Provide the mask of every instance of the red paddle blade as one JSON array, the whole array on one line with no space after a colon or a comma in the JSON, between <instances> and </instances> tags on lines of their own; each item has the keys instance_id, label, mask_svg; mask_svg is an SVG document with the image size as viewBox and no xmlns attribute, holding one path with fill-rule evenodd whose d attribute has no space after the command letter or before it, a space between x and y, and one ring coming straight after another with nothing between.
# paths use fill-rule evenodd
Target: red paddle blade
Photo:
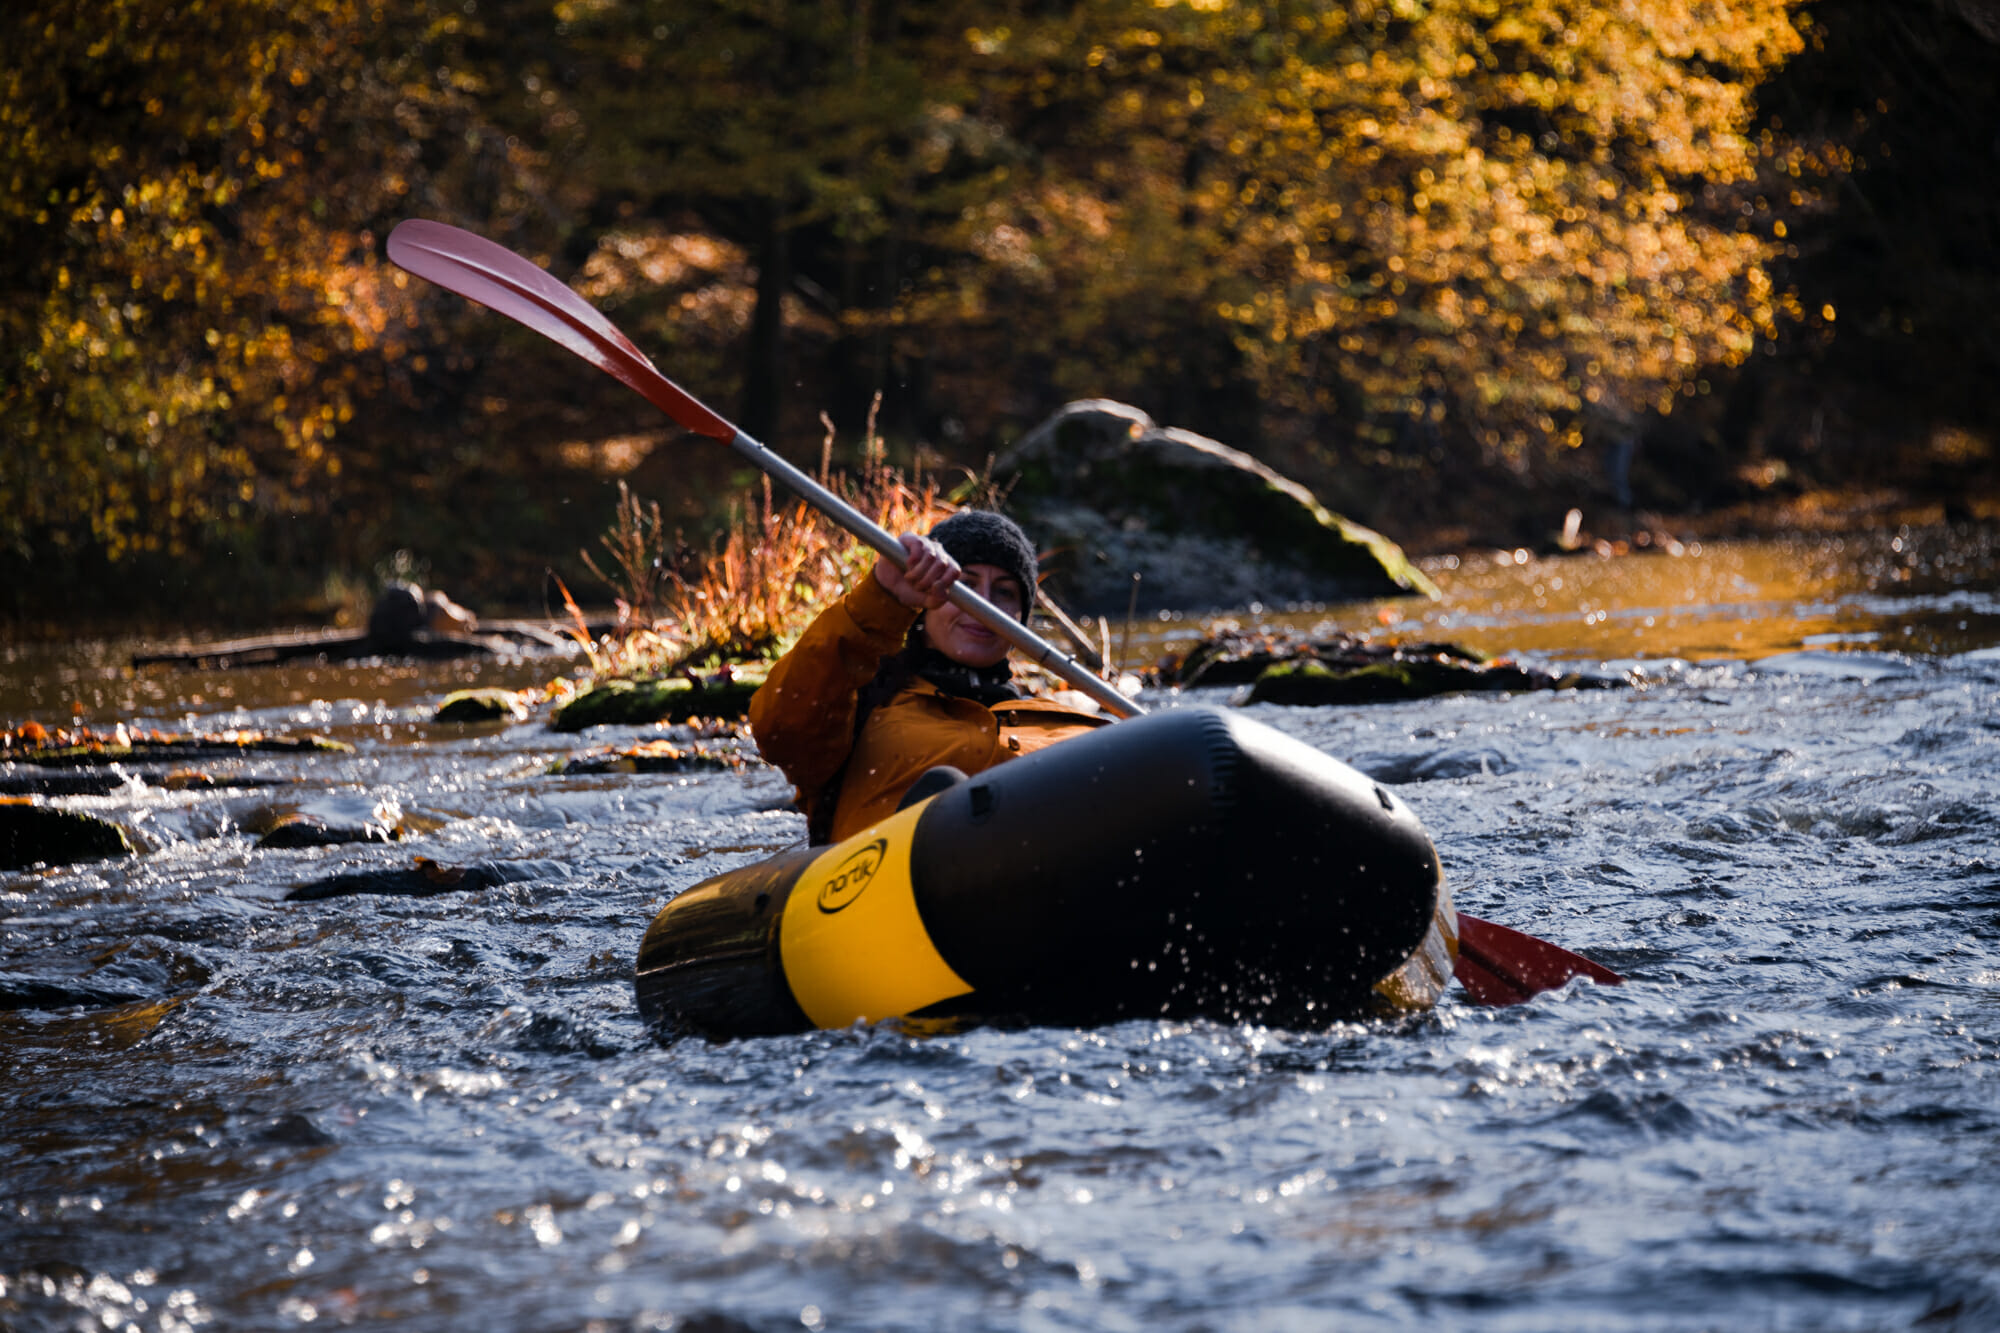
<instances>
[{"instance_id":1,"label":"red paddle blade","mask_svg":"<svg viewBox=\"0 0 2000 1333\"><path fill-rule=\"evenodd\" d=\"M633 343L594 307L540 267L497 244L459 228L424 219L410 219L398 225L387 240L388 258L404 269L481 304L553 340L636 391L687 428L728 443L737 433L734 426L662 375Z\"/></svg>"},{"instance_id":2,"label":"red paddle blade","mask_svg":"<svg viewBox=\"0 0 2000 1333\"><path fill-rule=\"evenodd\" d=\"M1542 991L1558 988L1579 975L1603 985L1621 985L1624 978L1595 962L1533 936L1460 912L1458 916L1459 952L1454 974L1475 1004L1498 1006L1519 1003Z\"/></svg>"}]
</instances>

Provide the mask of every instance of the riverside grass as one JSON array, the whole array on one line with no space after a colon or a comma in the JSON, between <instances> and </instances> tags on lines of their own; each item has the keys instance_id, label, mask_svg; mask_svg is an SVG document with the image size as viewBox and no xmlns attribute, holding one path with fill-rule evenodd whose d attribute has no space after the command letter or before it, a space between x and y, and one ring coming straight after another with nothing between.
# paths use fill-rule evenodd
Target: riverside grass
<instances>
[{"instance_id":1,"label":"riverside grass","mask_svg":"<svg viewBox=\"0 0 2000 1333\"><path fill-rule=\"evenodd\" d=\"M706 552L695 551L666 529L657 503L643 503L623 487L614 523L600 539L609 568L584 551L584 562L619 598L619 624L607 634L591 636L573 602L568 603L577 624L571 634L585 648L594 679L648 679L776 658L804 629L813 617L872 567L874 554L866 545L801 500L777 501L769 477L732 503L730 519ZM975 498L993 498L989 478L970 475L948 495L935 474L925 475L920 456L908 475L888 462L871 407L858 470L838 474L830 467L835 430L826 415L819 480L889 532L925 532Z\"/></svg>"}]
</instances>

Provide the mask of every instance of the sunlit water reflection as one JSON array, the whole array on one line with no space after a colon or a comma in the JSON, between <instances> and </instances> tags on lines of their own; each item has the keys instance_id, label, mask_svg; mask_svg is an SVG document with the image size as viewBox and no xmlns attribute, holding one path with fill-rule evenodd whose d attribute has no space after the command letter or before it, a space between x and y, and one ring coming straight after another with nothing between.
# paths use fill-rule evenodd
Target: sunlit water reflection
<instances>
[{"instance_id":1,"label":"sunlit water reflection","mask_svg":"<svg viewBox=\"0 0 2000 1333\"><path fill-rule=\"evenodd\" d=\"M671 894L799 836L775 773L550 777L549 761L641 729L445 728L424 719L450 687L546 679L549 665L136 676L117 667L129 645L9 660L3 717L68 715L320 730L355 743L349 757L245 759L240 775L300 780L289 787L63 798L126 822L150 850L142 858L0 877L0 982L68 987L75 1002L0 1012L0 1325L24 1328L940 1328L1993 1329L2000 1318L2000 606L1981 537L1913 534L1931 568L1901 578L1891 532L1841 551L1788 542L1639 557L1460 561L1445 604L1299 612L1292 623L1367 626L1535 653L1644 661L1646 689L1440 699L1357 709L1257 709L1258 716L1383 777L1428 823L1463 906L1586 951L1631 976L1620 990L1576 986L1509 1011L1448 1002L1423 1019L1306 1033L1203 1023L909 1036L884 1027L732 1043L655 1045L635 1019L628 974L643 924ZM293 884L415 857L519 866L522 879L477 894L284 902ZM274 800L354 817L391 809L400 842L261 851L245 828ZM1156 701L1227 706L1226 692ZM1147 625L1144 647L1188 627Z\"/></svg>"},{"instance_id":2,"label":"sunlit water reflection","mask_svg":"<svg viewBox=\"0 0 2000 1333\"><path fill-rule=\"evenodd\" d=\"M1537 554L1524 549L1455 555L1425 562L1447 595L1438 603L1399 601L1320 609L1259 608L1255 616L1236 616L1307 632L1322 627L1461 643L1488 652L1545 653L1569 659L1754 658L1801 648L1856 648L1943 656L2000 643L2000 594L1994 588L1995 534L1982 531L1931 528L1835 536L1805 535L1765 541L1668 541L1608 559L1587 549L1572 555ZM1201 622L1136 626L1134 656L1200 634Z\"/></svg>"}]
</instances>

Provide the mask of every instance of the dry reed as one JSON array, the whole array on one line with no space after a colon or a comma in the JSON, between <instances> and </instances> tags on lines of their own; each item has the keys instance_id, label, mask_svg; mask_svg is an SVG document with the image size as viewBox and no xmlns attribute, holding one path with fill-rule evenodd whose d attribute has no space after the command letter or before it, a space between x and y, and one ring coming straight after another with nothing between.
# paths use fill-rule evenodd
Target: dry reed
<instances>
[{"instance_id":1,"label":"dry reed","mask_svg":"<svg viewBox=\"0 0 2000 1333\"><path fill-rule=\"evenodd\" d=\"M620 602L620 628L593 639L572 603L576 637L586 648L594 675L635 677L671 675L775 656L873 564L873 550L800 500L776 501L767 477L758 491L739 498L724 529L704 554L667 535L657 504L642 503L623 486L613 526L599 539L611 564L607 571L584 552L589 569L613 589ZM918 463L909 476L887 462L871 409L860 466L854 473L835 473L830 466L834 429L827 417L819 480L891 533L926 531L960 507Z\"/></svg>"}]
</instances>

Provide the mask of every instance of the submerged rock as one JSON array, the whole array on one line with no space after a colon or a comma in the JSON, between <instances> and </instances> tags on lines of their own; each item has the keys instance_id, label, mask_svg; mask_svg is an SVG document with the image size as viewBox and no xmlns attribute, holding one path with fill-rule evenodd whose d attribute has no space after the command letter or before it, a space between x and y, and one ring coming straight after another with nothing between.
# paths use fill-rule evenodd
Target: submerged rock
<instances>
[{"instance_id":1,"label":"submerged rock","mask_svg":"<svg viewBox=\"0 0 2000 1333\"><path fill-rule=\"evenodd\" d=\"M1125 611L1137 573L1139 609L1187 609L1438 594L1430 580L1386 537L1324 508L1308 490L1246 454L1190 431L1160 426L1139 409L1104 399L1069 403L995 460L995 477L1009 489L1009 508L1044 550L1056 552L1049 571L1049 593L1066 604L1094 614Z\"/></svg>"},{"instance_id":2,"label":"submerged rock","mask_svg":"<svg viewBox=\"0 0 2000 1333\"><path fill-rule=\"evenodd\" d=\"M129 787L151 786L166 791L181 791L282 786L292 783L297 779L233 774L217 775L204 770L177 769L162 773L135 764L129 768L123 763L107 763L108 771L90 770L47 771L38 769L28 771L0 773L0 796L105 796Z\"/></svg>"},{"instance_id":3,"label":"submerged rock","mask_svg":"<svg viewBox=\"0 0 2000 1333\"><path fill-rule=\"evenodd\" d=\"M39 864L55 866L137 853L123 827L85 813L37 804L16 798L0 800L0 870L20 870Z\"/></svg>"},{"instance_id":4,"label":"submerged rock","mask_svg":"<svg viewBox=\"0 0 2000 1333\"><path fill-rule=\"evenodd\" d=\"M766 676L764 668L726 668L716 675L648 680L615 679L597 682L558 709L549 724L559 732L577 732L596 725L640 725L658 722L683 722L695 717L740 718L747 712L749 701Z\"/></svg>"},{"instance_id":5,"label":"submerged rock","mask_svg":"<svg viewBox=\"0 0 2000 1333\"><path fill-rule=\"evenodd\" d=\"M298 849L396 841L405 836L404 814L398 802L385 798L373 799L347 791L332 791L310 795L303 800L260 804L241 809L233 816L243 831L256 837L259 849Z\"/></svg>"},{"instance_id":6,"label":"submerged rock","mask_svg":"<svg viewBox=\"0 0 2000 1333\"><path fill-rule=\"evenodd\" d=\"M747 761L739 750L714 748L699 743L684 745L661 738L631 746L586 752L553 763L548 771L553 775L578 775L612 773L669 773L741 770Z\"/></svg>"},{"instance_id":7,"label":"submerged rock","mask_svg":"<svg viewBox=\"0 0 2000 1333\"><path fill-rule=\"evenodd\" d=\"M1499 750L1488 747L1474 747L1386 754L1365 752L1346 756L1352 766L1376 781L1389 785L1398 785L1469 777L1505 775L1514 771L1516 764Z\"/></svg>"},{"instance_id":8,"label":"submerged rock","mask_svg":"<svg viewBox=\"0 0 2000 1333\"><path fill-rule=\"evenodd\" d=\"M549 862L479 863L466 866L449 866L418 856L411 866L352 871L293 887L285 896L286 901L313 901L356 895L427 897L445 893L480 891L504 884L567 877L567 868Z\"/></svg>"},{"instance_id":9,"label":"submerged rock","mask_svg":"<svg viewBox=\"0 0 2000 1333\"><path fill-rule=\"evenodd\" d=\"M105 986L84 978L0 974L0 1011L27 1010L50 1010L70 1008L97 1009L110 1008L134 1002L144 997L128 986Z\"/></svg>"},{"instance_id":10,"label":"submerged rock","mask_svg":"<svg viewBox=\"0 0 2000 1333\"><path fill-rule=\"evenodd\" d=\"M116 770L108 772L36 772L0 774L0 796L105 796L133 782L132 775Z\"/></svg>"},{"instance_id":11,"label":"submerged rock","mask_svg":"<svg viewBox=\"0 0 2000 1333\"><path fill-rule=\"evenodd\" d=\"M1752 672L1815 676L1823 678L1868 681L1903 678L1915 674L1917 668L1911 659L1900 654L1852 650L1843 651L1803 650L1764 657L1749 664Z\"/></svg>"},{"instance_id":12,"label":"submerged rock","mask_svg":"<svg viewBox=\"0 0 2000 1333\"><path fill-rule=\"evenodd\" d=\"M393 841L398 835L397 828L377 823L356 823L330 820L306 812L293 812L279 815L260 836L256 845L263 849L293 849L345 845L352 843Z\"/></svg>"}]
</instances>

